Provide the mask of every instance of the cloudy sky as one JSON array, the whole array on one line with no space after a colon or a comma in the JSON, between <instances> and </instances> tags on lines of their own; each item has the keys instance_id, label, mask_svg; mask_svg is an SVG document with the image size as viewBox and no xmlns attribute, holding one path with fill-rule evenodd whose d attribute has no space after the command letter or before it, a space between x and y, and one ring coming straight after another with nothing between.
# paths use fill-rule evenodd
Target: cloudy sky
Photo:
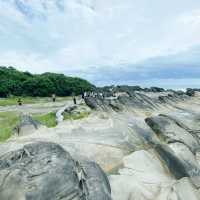
<instances>
[{"instance_id":1,"label":"cloudy sky","mask_svg":"<svg viewBox=\"0 0 200 200\"><path fill-rule=\"evenodd\" d=\"M98 85L113 84L138 84L144 86L150 86L155 85L165 87L183 88L186 87L200 87L200 0L142 0L0 0L0 65L5 66L13 66L21 70L37 73L48 71L65 73L67 75L79 76L87 79Z\"/></svg>"}]
</instances>

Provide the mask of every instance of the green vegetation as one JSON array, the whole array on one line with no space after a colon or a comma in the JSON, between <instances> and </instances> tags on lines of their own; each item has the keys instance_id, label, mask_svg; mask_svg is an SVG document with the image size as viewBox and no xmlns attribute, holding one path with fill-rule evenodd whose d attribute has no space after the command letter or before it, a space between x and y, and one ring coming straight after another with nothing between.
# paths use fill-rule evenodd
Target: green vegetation
<instances>
[{"instance_id":1,"label":"green vegetation","mask_svg":"<svg viewBox=\"0 0 200 200\"><path fill-rule=\"evenodd\" d=\"M51 113L40 115L35 115L34 114L33 119L36 120L42 124L50 128L51 127L55 127L56 125L56 116L54 112L49 112Z\"/></svg>"},{"instance_id":2,"label":"green vegetation","mask_svg":"<svg viewBox=\"0 0 200 200\"><path fill-rule=\"evenodd\" d=\"M64 118L64 120L77 120L82 119L88 117L90 113L85 111L86 112L74 113L65 113L63 114Z\"/></svg>"},{"instance_id":3,"label":"green vegetation","mask_svg":"<svg viewBox=\"0 0 200 200\"><path fill-rule=\"evenodd\" d=\"M19 120L19 115L17 113L13 112L0 112L0 142L4 141L9 138L12 134L12 132L16 125L18 124Z\"/></svg>"},{"instance_id":4,"label":"green vegetation","mask_svg":"<svg viewBox=\"0 0 200 200\"><path fill-rule=\"evenodd\" d=\"M16 96L21 96L44 97L51 96L51 94L55 94L58 96L69 96L73 94L78 95L85 91L89 91L93 90L95 86L94 86L87 81L83 79L79 78L68 77L63 74L50 73L46 73L39 75L34 75L28 72L23 72L19 71L12 67L0 67L0 97L7 97L11 95Z\"/></svg>"}]
</instances>

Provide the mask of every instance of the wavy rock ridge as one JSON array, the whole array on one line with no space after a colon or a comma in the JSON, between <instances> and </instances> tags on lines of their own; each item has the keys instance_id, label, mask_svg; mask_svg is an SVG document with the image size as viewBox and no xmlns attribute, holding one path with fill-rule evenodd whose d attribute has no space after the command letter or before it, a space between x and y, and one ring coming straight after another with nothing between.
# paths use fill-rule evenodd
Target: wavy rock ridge
<instances>
[{"instance_id":1,"label":"wavy rock ridge","mask_svg":"<svg viewBox=\"0 0 200 200\"><path fill-rule=\"evenodd\" d=\"M10 191L8 186L4 183L11 183L11 180L18 180L19 174L14 170L18 169L24 175L20 177L23 183L16 189L22 191L24 199L28 199L29 190L24 190L29 184L28 175L22 166L26 165L26 159L37 173L38 160L40 156L49 158L50 148L43 150L37 146L41 146L41 142L48 146L53 144L63 151L63 155L70 153L70 159L73 167L77 167L76 163L87 163L79 165L84 167L84 174L76 173L78 178L67 180L71 183L59 182L55 189L56 193L59 197L54 196L52 191L51 199L59 199L62 195L58 192L62 184L73 185L73 189L65 188L68 195L71 190L78 188L80 194L85 189L79 185L81 179L86 186L86 194L89 196L85 199L91 199L136 200L166 200L170 199L175 200L200 200L200 181L199 177L200 171L200 153L199 149L200 135L200 100L198 92L195 97L190 97L184 94L170 93L133 92L114 97L105 98L97 97L88 97L85 101L88 106L94 110L87 119L72 121L64 121L59 123L57 127L50 129L42 127L30 134L12 138L8 141L0 145L0 178L1 182L0 195L9 194L14 196L15 190ZM63 178L66 176L72 176L73 172L67 167L67 162L65 168L69 170L69 173L61 171L52 171L53 175L45 174L38 177L42 182L36 182L35 188L42 186L40 197L46 198L46 194L42 192L49 188L48 183L43 184L42 180L51 180L56 173L63 173ZM32 153L26 153L27 147L32 149L34 155L35 162L30 161L26 156ZM56 162L59 169L61 169L59 165L63 166L66 158L60 163L60 157ZM80 199L83 197L72 197L65 195L63 199ZM26 152L16 159L14 155L19 154L19 152ZM51 170L52 165L44 164ZM8 172L13 176L6 178ZM107 178L103 171L108 174L108 180ZM34 191L31 195L37 195ZM104 170L102 171L98 166L98 165ZM15 182L12 183L16 186Z\"/></svg>"}]
</instances>

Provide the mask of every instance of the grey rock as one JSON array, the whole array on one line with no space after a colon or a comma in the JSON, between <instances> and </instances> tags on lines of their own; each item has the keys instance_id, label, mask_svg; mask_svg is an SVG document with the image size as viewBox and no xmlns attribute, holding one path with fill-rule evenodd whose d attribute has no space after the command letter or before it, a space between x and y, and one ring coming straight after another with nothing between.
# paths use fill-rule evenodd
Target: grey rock
<instances>
[{"instance_id":1,"label":"grey rock","mask_svg":"<svg viewBox=\"0 0 200 200\"><path fill-rule=\"evenodd\" d=\"M92 162L82 162L81 164L82 168L86 175L86 187L88 191L88 195L86 199L87 200L111 200L111 196L110 198L111 193L111 189L109 181L106 175L96 163Z\"/></svg>"},{"instance_id":2,"label":"grey rock","mask_svg":"<svg viewBox=\"0 0 200 200\"><path fill-rule=\"evenodd\" d=\"M179 126L173 119L169 118L165 115L161 115L157 116L148 118L145 119L146 122L159 137L161 140L166 142L169 143L177 142L185 144L193 153L195 153L199 147L199 145L197 141L193 136L193 135L186 130Z\"/></svg>"},{"instance_id":3,"label":"grey rock","mask_svg":"<svg viewBox=\"0 0 200 200\"><path fill-rule=\"evenodd\" d=\"M165 163L165 164L173 175L176 177L174 178L180 179L184 177L189 177L189 175L185 167L184 166L183 162L175 156L173 152L167 145L157 144L156 143L155 150L157 151L161 158Z\"/></svg>"},{"instance_id":4,"label":"grey rock","mask_svg":"<svg viewBox=\"0 0 200 200\"><path fill-rule=\"evenodd\" d=\"M106 104L103 99L96 97L86 97L85 100L86 105L90 107L92 109L100 109L98 108L102 109L106 109L105 103Z\"/></svg>"},{"instance_id":5,"label":"grey rock","mask_svg":"<svg viewBox=\"0 0 200 200\"><path fill-rule=\"evenodd\" d=\"M165 164L168 168L171 173L172 174L173 174L176 179L180 179L185 177L198 178L200 177L200 170L199 166L198 166L192 162L189 162L191 158L189 157L184 159L184 158L178 155L176 155L176 151L175 153L168 145L159 144L155 144L155 149L158 153Z\"/></svg>"},{"instance_id":6,"label":"grey rock","mask_svg":"<svg viewBox=\"0 0 200 200\"><path fill-rule=\"evenodd\" d=\"M0 199L5 200L56 200L60 199L67 200L94 200L98 199L105 200L110 200L110 187L105 174L103 172L95 163L89 162L85 162L83 164L73 160L69 153L65 151L62 147L53 143L43 142L39 142L26 145L21 149L3 155L0 159Z\"/></svg>"},{"instance_id":7,"label":"grey rock","mask_svg":"<svg viewBox=\"0 0 200 200\"><path fill-rule=\"evenodd\" d=\"M190 177L195 178L196 183L198 184L200 183L199 179L200 175L200 167L195 159L195 155L199 147L198 143L194 136L183 128L175 121L171 118L166 115L161 115L152 117L145 119L146 122L158 136L162 142L166 142L169 144L153 144L155 149L158 153L168 168L175 178L179 179L185 177Z\"/></svg>"},{"instance_id":8,"label":"grey rock","mask_svg":"<svg viewBox=\"0 0 200 200\"><path fill-rule=\"evenodd\" d=\"M41 125L40 123L34 120L28 115L23 115L20 117L20 121L19 123L14 129L14 131L18 136L23 135L27 135L32 133L40 127Z\"/></svg>"},{"instance_id":9,"label":"grey rock","mask_svg":"<svg viewBox=\"0 0 200 200\"><path fill-rule=\"evenodd\" d=\"M132 107L134 107L144 109L155 109L157 105L156 104L151 98L141 93L131 92L130 91L129 96L125 95L121 95L117 97L103 98L96 96L98 97L87 97L85 98L85 102L90 108L95 109L106 110L111 109L115 111L122 111L125 106Z\"/></svg>"}]
</instances>

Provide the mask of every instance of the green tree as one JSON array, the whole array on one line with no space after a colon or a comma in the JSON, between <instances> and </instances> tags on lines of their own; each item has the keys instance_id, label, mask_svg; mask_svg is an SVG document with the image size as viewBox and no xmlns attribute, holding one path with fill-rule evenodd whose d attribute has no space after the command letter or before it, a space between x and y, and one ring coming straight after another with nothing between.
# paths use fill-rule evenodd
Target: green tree
<instances>
[{"instance_id":1,"label":"green tree","mask_svg":"<svg viewBox=\"0 0 200 200\"><path fill-rule=\"evenodd\" d=\"M87 81L83 79L78 78L68 77L63 74L50 73L46 73L39 75L35 75L28 72L23 72L19 71L12 67L0 67L0 97L5 97L9 95L22 96L20 95L29 96L49 96L54 93L58 96L68 96L73 94L71 93L77 94L75 95L81 94L81 92L94 90L93 89L96 87Z\"/></svg>"}]
</instances>

